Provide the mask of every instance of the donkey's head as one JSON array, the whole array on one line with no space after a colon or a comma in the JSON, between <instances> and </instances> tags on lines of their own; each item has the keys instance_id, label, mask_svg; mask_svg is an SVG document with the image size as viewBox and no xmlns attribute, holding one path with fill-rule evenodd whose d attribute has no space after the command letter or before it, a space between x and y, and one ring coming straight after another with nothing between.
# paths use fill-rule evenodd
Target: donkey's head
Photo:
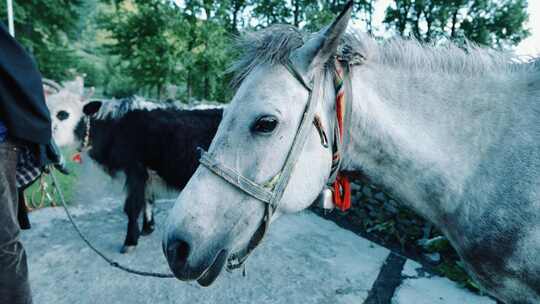
<instances>
[{"instance_id":1,"label":"donkey's head","mask_svg":"<svg viewBox=\"0 0 540 304\"><path fill-rule=\"evenodd\" d=\"M340 16L330 25L319 32L305 38L296 29L288 27L272 28L253 34L245 45L245 56L234 66L238 79L238 88L236 94L225 112L217 133L207 153L201 159L206 159L205 166L199 167L177 200L169 216L163 242L164 251L173 272L180 280L197 280L203 286L211 284L217 277L227 261L239 260L257 244L266 228L268 217L275 219L279 214L296 212L306 208L316 199L328 180L332 163L332 150L323 142L325 136L332 139L335 121L335 96L331 73L327 73L326 64L333 61L336 50L350 18L350 3ZM294 145L298 147L289 177L283 182L284 171ZM307 112L308 104L314 104L313 111L322 127L314 128L313 115L307 123L302 123ZM273 207L263 201L277 191L282 193ZM299 139L298 132L302 127L307 131ZM311 94L310 89L313 79L317 79Z\"/></svg>"},{"instance_id":2,"label":"donkey's head","mask_svg":"<svg viewBox=\"0 0 540 304\"><path fill-rule=\"evenodd\" d=\"M82 77L77 77L75 80L62 83L62 86L58 85L55 91L45 87L47 106L51 114L52 128L52 133L56 143L60 146L70 146L76 144L76 139L74 136L74 130L81 119L83 115L83 107L86 101L90 98L93 93L93 89L84 94L84 83Z\"/></svg>"}]
</instances>

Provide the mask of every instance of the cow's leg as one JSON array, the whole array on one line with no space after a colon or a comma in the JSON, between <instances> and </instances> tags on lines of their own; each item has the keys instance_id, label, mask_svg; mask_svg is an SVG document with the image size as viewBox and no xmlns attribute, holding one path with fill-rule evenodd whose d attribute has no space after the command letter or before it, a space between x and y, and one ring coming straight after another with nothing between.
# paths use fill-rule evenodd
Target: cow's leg
<instances>
[{"instance_id":1,"label":"cow's leg","mask_svg":"<svg viewBox=\"0 0 540 304\"><path fill-rule=\"evenodd\" d=\"M124 245L121 250L121 253L128 253L134 250L138 242L140 234L138 219L141 212L145 204L145 191L148 175L144 167L138 165L130 170L126 170L126 184L127 196L124 207L124 211L128 217L128 222L127 233Z\"/></svg>"},{"instance_id":2,"label":"cow's leg","mask_svg":"<svg viewBox=\"0 0 540 304\"><path fill-rule=\"evenodd\" d=\"M151 197L146 198L145 209L143 220L143 224L142 235L149 235L153 232L155 228L154 215L154 199Z\"/></svg>"}]
</instances>

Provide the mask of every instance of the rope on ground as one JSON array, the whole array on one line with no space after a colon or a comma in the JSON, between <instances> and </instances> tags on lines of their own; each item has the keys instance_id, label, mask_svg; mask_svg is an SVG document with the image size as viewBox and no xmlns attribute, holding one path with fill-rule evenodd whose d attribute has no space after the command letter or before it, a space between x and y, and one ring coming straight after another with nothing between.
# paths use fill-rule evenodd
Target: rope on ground
<instances>
[{"instance_id":1,"label":"rope on ground","mask_svg":"<svg viewBox=\"0 0 540 304\"><path fill-rule=\"evenodd\" d=\"M94 246L80 229L76 223L69 210L66 204L65 199L63 193L59 187L57 181L56 177L53 172L53 168L49 169L49 173L52 179L53 187L55 188L58 195L60 199L60 202L67 216L73 227L81 239L85 242L87 246L91 249L99 256L113 267L129 273L141 276L161 278L174 278L174 275L170 273L162 273L142 271L130 268L122 265L112 259L108 257Z\"/></svg>"}]
</instances>

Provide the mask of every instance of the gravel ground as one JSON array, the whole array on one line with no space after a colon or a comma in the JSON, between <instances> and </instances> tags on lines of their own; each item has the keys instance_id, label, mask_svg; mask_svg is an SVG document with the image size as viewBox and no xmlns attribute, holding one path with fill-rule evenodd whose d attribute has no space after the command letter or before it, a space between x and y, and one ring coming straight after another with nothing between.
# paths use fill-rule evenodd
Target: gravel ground
<instances>
[{"instance_id":1,"label":"gravel ground","mask_svg":"<svg viewBox=\"0 0 540 304\"><path fill-rule=\"evenodd\" d=\"M31 282L36 303L52 304L97 303L279 303L287 304L304 303L372 303L415 304L420 303L495 304L491 299L479 296L459 287L447 279L427 274L420 265L407 259L401 261L384 248L308 211L297 215L283 217L273 224L268 237L249 259L247 266L247 276L243 277L240 272L223 273L211 287L203 288L194 283L186 283L173 279L157 279L134 276L112 268L87 248L74 232L61 209L57 208L47 208L30 213L33 229L23 233L23 240L29 256ZM127 255L120 255L119 250L124 238L127 220L122 211L122 196L120 187L101 174L92 174L82 178L77 188L79 199L72 208L80 227L101 250L123 264L141 269L164 272L168 271L165 259L161 251L161 224L173 203L169 199L157 202L157 229L151 236L143 237L136 251Z\"/></svg>"}]
</instances>

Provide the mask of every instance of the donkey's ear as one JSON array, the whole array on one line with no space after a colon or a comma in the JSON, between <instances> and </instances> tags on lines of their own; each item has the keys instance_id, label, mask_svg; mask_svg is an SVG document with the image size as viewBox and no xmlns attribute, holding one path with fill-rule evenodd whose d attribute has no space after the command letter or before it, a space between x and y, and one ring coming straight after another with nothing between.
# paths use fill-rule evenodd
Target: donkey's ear
<instances>
[{"instance_id":1,"label":"donkey's ear","mask_svg":"<svg viewBox=\"0 0 540 304\"><path fill-rule=\"evenodd\" d=\"M328 26L317 33L302 46L291 54L291 59L303 72L308 73L313 69L324 65L331 57L335 55L341 39L347 28L351 15L353 5L353 1L349 1L345 6L343 10L337 18Z\"/></svg>"},{"instance_id":2,"label":"donkey's ear","mask_svg":"<svg viewBox=\"0 0 540 304\"><path fill-rule=\"evenodd\" d=\"M93 86L89 88L87 92L80 100L84 102L88 100L94 95L95 91L95 86L94 88Z\"/></svg>"},{"instance_id":3,"label":"donkey's ear","mask_svg":"<svg viewBox=\"0 0 540 304\"><path fill-rule=\"evenodd\" d=\"M93 101L89 102L83 106L83 113L88 116L90 116L98 112L101 107L103 103L102 101Z\"/></svg>"}]
</instances>

